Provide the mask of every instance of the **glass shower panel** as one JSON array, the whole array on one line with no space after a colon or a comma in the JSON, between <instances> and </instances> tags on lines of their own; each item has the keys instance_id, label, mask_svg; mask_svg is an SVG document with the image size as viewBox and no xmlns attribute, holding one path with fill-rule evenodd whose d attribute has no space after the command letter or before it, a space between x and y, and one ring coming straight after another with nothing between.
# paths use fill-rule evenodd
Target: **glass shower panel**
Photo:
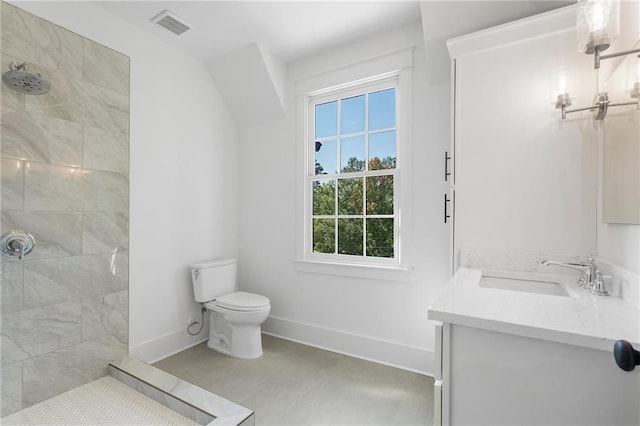
<instances>
[{"instance_id":1,"label":"glass shower panel","mask_svg":"<svg viewBox=\"0 0 640 426\"><path fill-rule=\"evenodd\" d=\"M129 137L129 57L0 1L2 20L0 51L2 74L13 68L39 74L51 88L46 94L36 95L16 90L3 83L0 90L2 105L2 133L0 142L1 190L0 232L5 234L12 230L21 230L34 236L34 249L22 258L4 255L0 261L2 284L1 310L2 318L2 408L1 417L107 374L107 363L121 358L128 353ZM45 48L38 37L45 33L50 40ZM11 74L26 83L30 77L24 74Z\"/></svg>"}]
</instances>

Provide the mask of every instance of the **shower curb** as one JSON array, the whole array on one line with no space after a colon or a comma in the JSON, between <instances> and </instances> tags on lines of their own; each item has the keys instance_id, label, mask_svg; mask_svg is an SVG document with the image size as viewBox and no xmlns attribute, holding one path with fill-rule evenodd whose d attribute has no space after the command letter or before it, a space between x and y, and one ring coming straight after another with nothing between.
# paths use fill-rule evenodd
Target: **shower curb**
<instances>
[{"instance_id":1,"label":"shower curb","mask_svg":"<svg viewBox=\"0 0 640 426\"><path fill-rule=\"evenodd\" d=\"M255 425L254 411L248 409L211 392L185 381L155 367L128 356L116 363L109 363L109 374L116 379L152 399L201 425L222 426L251 426Z\"/></svg>"}]
</instances>

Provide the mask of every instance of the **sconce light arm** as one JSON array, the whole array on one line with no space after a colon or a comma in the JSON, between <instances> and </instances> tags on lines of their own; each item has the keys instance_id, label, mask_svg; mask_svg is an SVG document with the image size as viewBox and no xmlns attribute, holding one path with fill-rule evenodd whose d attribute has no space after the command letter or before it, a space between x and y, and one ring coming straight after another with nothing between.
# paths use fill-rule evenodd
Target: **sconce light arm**
<instances>
[{"instance_id":1,"label":"sconce light arm","mask_svg":"<svg viewBox=\"0 0 640 426\"><path fill-rule=\"evenodd\" d=\"M606 92L596 94L594 101L594 105L588 107L571 109L567 109L567 105L558 105L557 109L561 109L563 119L566 119L566 114L582 111L592 111L594 120L603 120L607 114L608 108L613 107L635 105L639 111L640 109L640 100L620 103L611 103L608 99Z\"/></svg>"},{"instance_id":2,"label":"sconce light arm","mask_svg":"<svg viewBox=\"0 0 640 426\"><path fill-rule=\"evenodd\" d=\"M583 108L568 109L564 109L563 107L563 115L565 115L571 113L583 111L592 111L598 108L597 106L592 106Z\"/></svg>"},{"instance_id":3,"label":"sconce light arm","mask_svg":"<svg viewBox=\"0 0 640 426\"><path fill-rule=\"evenodd\" d=\"M634 54L640 54L640 49L636 49L624 51L619 52L605 55L600 55L600 50L597 46L594 52L594 69L600 69L600 61L612 58L629 55Z\"/></svg>"},{"instance_id":4,"label":"sconce light arm","mask_svg":"<svg viewBox=\"0 0 640 426\"><path fill-rule=\"evenodd\" d=\"M634 105L638 106L640 109L640 99L639 101L635 101L622 103L611 103L607 106L612 107L621 106Z\"/></svg>"}]
</instances>

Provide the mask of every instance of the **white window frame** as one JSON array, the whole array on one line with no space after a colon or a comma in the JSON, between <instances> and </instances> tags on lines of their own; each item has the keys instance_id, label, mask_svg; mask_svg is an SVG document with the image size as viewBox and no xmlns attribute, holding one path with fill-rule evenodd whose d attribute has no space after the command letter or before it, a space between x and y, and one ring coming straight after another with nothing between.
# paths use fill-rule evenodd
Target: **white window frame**
<instances>
[{"instance_id":1,"label":"white window frame","mask_svg":"<svg viewBox=\"0 0 640 426\"><path fill-rule=\"evenodd\" d=\"M395 265L399 264L399 237L397 183L401 161L396 151L396 168L392 169L370 170L346 173L338 172L334 174L322 175L315 175L315 152L311 148L315 143L315 106L328 102L337 101L353 97L393 88L397 99L399 83L398 76L395 74L377 79L370 82L359 83L327 92L323 91L319 94L312 93L308 95L308 132L304 142L310 145L307 148L308 162L306 166L305 215L305 258L313 261L366 264ZM382 216L394 219L394 258L388 258L366 256L366 246L363 247L363 255L353 255L333 253L322 253L314 252L312 247L313 243L313 182L317 180L333 180L337 183L339 179L352 178L366 178L373 176L393 176L394 182L394 191L393 198L394 212L389 215L366 215L366 205L363 205L363 212L360 216L364 219L363 229L366 229L366 216ZM396 101L396 124L392 130L396 131L396 149L398 140L402 137L401 130L398 126L399 109ZM334 215L328 215L327 218L336 219L336 229L338 226L337 222L342 215L337 212L338 200L336 196L336 211ZM359 133L374 134L392 129L381 129L370 133L366 125L365 130ZM368 143L365 143L365 166L368 158ZM338 140L338 154L340 151L340 139L345 136L340 133ZM365 123L367 119L368 103L365 103ZM336 250L339 236L336 230L335 238ZM363 204L367 197L363 191ZM340 111L338 110L338 124L340 121ZM363 246L365 237L363 234Z\"/></svg>"},{"instance_id":2,"label":"white window frame","mask_svg":"<svg viewBox=\"0 0 640 426\"><path fill-rule=\"evenodd\" d=\"M406 251L410 244L412 222L411 213L411 151L413 46L349 66L313 76L296 82L296 202L296 264L299 271L390 280L408 281L411 268L406 262ZM394 181L394 259L338 254L313 253L312 248L312 180L319 178L315 174L315 156L310 151L316 136L311 134L313 127L313 111L310 107L312 101L340 99L353 95L372 92L396 86L396 169L384 169L381 174L393 174ZM354 177L362 176L358 172L348 174Z\"/></svg>"}]
</instances>

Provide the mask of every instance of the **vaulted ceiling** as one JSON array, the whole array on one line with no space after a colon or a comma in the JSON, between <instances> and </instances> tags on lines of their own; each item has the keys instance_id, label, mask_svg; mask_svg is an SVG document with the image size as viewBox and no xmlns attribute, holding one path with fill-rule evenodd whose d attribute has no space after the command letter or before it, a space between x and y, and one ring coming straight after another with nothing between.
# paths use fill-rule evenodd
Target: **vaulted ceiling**
<instances>
[{"instance_id":1,"label":"vaulted ceiling","mask_svg":"<svg viewBox=\"0 0 640 426\"><path fill-rule=\"evenodd\" d=\"M449 81L450 63L445 43L446 39L565 6L573 1L535 1L515 0L493 1L366 1L218 1L117 1L101 0L98 5L185 52L201 59L206 63L228 107L238 124L249 125L283 117L285 113L284 80L287 64L318 52L336 47L343 43L378 33L383 30L422 23L427 59L427 77L433 86ZM193 27L180 35L176 35L150 20L165 10L169 10Z\"/></svg>"},{"instance_id":2,"label":"vaulted ceiling","mask_svg":"<svg viewBox=\"0 0 640 426\"><path fill-rule=\"evenodd\" d=\"M576 1L535 1L522 0L500 1L346 1L119 1L103 1L98 3L106 9L171 44L208 62L217 57L256 42L280 60L287 63L321 50L386 29L423 21L425 40L437 40L474 31L564 6ZM178 36L153 23L150 19L167 8L192 25L192 29Z\"/></svg>"}]
</instances>

